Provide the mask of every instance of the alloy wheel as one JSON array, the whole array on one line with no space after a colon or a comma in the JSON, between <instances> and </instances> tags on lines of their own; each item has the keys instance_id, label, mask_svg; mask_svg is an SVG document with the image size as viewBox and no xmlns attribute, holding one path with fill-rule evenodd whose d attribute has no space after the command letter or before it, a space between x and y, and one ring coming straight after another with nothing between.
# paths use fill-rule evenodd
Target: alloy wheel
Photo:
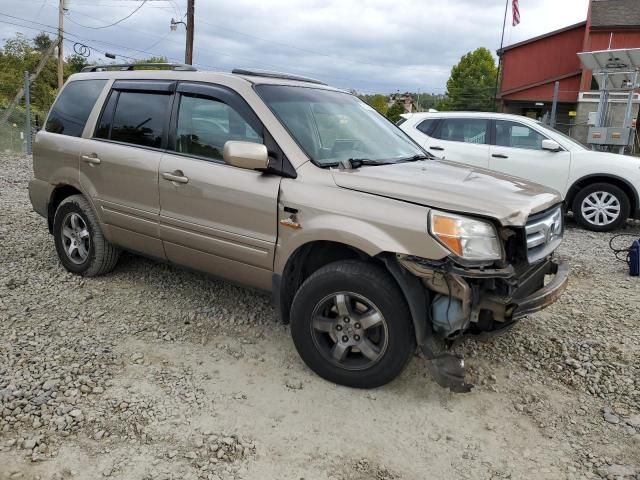
<instances>
[{"instance_id":1,"label":"alloy wheel","mask_svg":"<svg viewBox=\"0 0 640 480\"><path fill-rule=\"evenodd\" d=\"M61 238L67 257L75 264L79 265L85 262L89 256L90 242L90 234L85 221L79 214L71 212L66 215L62 221Z\"/></svg>"},{"instance_id":2,"label":"alloy wheel","mask_svg":"<svg viewBox=\"0 0 640 480\"><path fill-rule=\"evenodd\" d=\"M387 350L388 342L388 330L386 321L380 310L371 301L360 295L350 292L339 292L326 297L317 304L312 314L311 331L314 343L322 355L331 363L347 370L361 370L369 368L380 360Z\"/></svg>"}]
</instances>

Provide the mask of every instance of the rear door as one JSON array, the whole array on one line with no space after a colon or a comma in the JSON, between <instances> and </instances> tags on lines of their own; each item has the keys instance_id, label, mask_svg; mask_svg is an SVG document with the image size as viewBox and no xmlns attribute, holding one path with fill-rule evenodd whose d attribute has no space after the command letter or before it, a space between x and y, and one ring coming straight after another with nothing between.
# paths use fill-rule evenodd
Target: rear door
<instances>
[{"instance_id":1,"label":"rear door","mask_svg":"<svg viewBox=\"0 0 640 480\"><path fill-rule=\"evenodd\" d=\"M167 257L170 261L263 289L270 290L277 231L277 202L281 177L231 166L224 163L222 154L225 142L231 140L264 143L264 129L258 118L242 98L230 89L220 86L184 82L179 85L173 112L169 150L163 158L160 167L160 231Z\"/></svg>"},{"instance_id":2,"label":"rear door","mask_svg":"<svg viewBox=\"0 0 640 480\"><path fill-rule=\"evenodd\" d=\"M430 136L423 146L433 154L444 159L473 166L487 168L489 163L489 120L480 118L453 118L447 117L440 120Z\"/></svg>"},{"instance_id":3,"label":"rear door","mask_svg":"<svg viewBox=\"0 0 640 480\"><path fill-rule=\"evenodd\" d=\"M176 82L168 81L137 80L115 82L98 121L91 141L84 146L80 156L80 170L81 184L92 198L109 237L114 243L148 255L164 259L164 253L159 236L159 213L158 170L166 143L172 97Z\"/></svg>"},{"instance_id":4,"label":"rear door","mask_svg":"<svg viewBox=\"0 0 640 480\"><path fill-rule=\"evenodd\" d=\"M571 154L565 150L554 152L542 149L542 141L548 138L543 133L521 122L509 120L495 120L493 124L494 134L494 144L490 148L490 169L505 173L532 181L555 189L562 193L566 191L570 168Z\"/></svg>"}]
</instances>

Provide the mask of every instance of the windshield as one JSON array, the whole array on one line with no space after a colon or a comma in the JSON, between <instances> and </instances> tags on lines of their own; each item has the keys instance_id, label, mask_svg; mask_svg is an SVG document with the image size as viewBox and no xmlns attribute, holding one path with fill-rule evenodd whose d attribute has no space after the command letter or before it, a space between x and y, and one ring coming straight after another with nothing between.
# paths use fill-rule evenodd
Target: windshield
<instances>
[{"instance_id":1,"label":"windshield","mask_svg":"<svg viewBox=\"0 0 640 480\"><path fill-rule=\"evenodd\" d=\"M257 85L256 89L258 93L314 163L320 166L331 166L350 159L365 160L370 162L393 163L411 159L416 156L424 156L425 152L411 140L399 129L369 106L354 96L346 93L314 88L276 85Z\"/></svg>"},{"instance_id":2,"label":"windshield","mask_svg":"<svg viewBox=\"0 0 640 480\"><path fill-rule=\"evenodd\" d=\"M556 134L562 136L565 141L569 143L574 147L580 149L587 149L587 147L583 144L563 132L541 122L536 122L544 129L549 130Z\"/></svg>"}]
</instances>

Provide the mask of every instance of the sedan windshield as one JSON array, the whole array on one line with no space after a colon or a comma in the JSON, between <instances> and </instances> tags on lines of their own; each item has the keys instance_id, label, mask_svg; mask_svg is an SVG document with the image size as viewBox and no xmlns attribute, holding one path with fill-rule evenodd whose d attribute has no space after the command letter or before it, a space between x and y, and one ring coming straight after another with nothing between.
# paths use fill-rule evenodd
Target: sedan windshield
<instances>
[{"instance_id":1,"label":"sedan windshield","mask_svg":"<svg viewBox=\"0 0 640 480\"><path fill-rule=\"evenodd\" d=\"M274 85L258 85L256 89L258 93L313 162L322 167L333 166L348 160L357 160L360 164L371 165L409 161L424 157L426 153L403 132L368 105L352 95L340 92L315 88Z\"/></svg>"}]
</instances>

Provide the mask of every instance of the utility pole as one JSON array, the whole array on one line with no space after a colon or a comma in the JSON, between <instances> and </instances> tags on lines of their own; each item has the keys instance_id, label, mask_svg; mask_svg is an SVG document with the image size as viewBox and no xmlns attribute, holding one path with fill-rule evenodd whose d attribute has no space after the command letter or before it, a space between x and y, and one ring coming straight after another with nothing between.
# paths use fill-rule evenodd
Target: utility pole
<instances>
[{"instance_id":1,"label":"utility pole","mask_svg":"<svg viewBox=\"0 0 640 480\"><path fill-rule=\"evenodd\" d=\"M57 67L58 85L59 91L62 87L64 82L63 70L64 60L63 44L64 20L65 0L59 0L59 14L58 37L58 63Z\"/></svg>"},{"instance_id":2,"label":"utility pole","mask_svg":"<svg viewBox=\"0 0 640 480\"><path fill-rule=\"evenodd\" d=\"M193 54L194 32L194 0L188 0L187 11L186 39L185 58L185 64L192 65L193 61Z\"/></svg>"}]
</instances>

